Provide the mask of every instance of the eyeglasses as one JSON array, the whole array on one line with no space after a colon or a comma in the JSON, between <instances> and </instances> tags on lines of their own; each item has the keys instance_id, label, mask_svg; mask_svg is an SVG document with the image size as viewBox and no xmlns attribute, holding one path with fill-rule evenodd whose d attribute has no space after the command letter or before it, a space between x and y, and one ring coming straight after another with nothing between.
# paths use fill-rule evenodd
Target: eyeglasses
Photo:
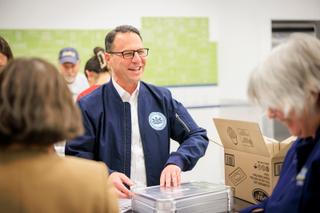
<instances>
[{"instance_id":1,"label":"eyeglasses","mask_svg":"<svg viewBox=\"0 0 320 213\"><path fill-rule=\"evenodd\" d=\"M121 54L124 59L130 59L134 58L135 53L139 53L137 54L141 57L145 57L149 55L148 54L149 48L139 48L141 49L133 50L125 50L121 52L107 52L110 54L120 55Z\"/></svg>"}]
</instances>

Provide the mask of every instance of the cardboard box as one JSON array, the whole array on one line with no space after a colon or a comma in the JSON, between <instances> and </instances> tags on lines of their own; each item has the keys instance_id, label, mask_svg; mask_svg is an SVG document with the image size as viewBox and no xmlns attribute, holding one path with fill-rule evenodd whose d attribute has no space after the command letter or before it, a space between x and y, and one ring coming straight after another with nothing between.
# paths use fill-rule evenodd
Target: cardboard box
<instances>
[{"instance_id":1,"label":"cardboard box","mask_svg":"<svg viewBox=\"0 0 320 213\"><path fill-rule=\"evenodd\" d=\"M292 137L280 142L263 136L257 123L242 121L219 119L213 119L225 151L225 184L231 186L234 191L234 196L252 203L260 202L271 195L273 189L277 182L283 162L285 156L292 143L297 137Z\"/></svg>"}]
</instances>

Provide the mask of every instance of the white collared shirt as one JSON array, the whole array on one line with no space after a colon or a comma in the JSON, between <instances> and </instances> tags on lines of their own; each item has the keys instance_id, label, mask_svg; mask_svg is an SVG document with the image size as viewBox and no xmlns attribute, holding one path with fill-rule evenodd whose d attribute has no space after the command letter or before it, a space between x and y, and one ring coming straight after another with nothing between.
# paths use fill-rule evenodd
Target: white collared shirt
<instances>
[{"instance_id":1,"label":"white collared shirt","mask_svg":"<svg viewBox=\"0 0 320 213\"><path fill-rule=\"evenodd\" d=\"M120 96L123 102L127 102L130 104L131 114L131 171L130 178L136 185L141 186L147 186L146 176L145 161L144 156L139 127L138 116L138 97L140 85L140 81L135 90L131 95L127 92L118 84L112 80L113 85Z\"/></svg>"}]
</instances>

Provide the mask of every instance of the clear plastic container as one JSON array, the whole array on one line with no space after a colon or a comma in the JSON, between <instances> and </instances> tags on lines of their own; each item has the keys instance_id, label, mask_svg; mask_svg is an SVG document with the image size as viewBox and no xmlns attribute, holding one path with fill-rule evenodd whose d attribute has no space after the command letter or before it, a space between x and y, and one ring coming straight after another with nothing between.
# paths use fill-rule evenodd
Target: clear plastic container
<instances>
[{"instance_id":1,"label":"clear plastic container","mask_svg":"<svg viewBox=\"0 0 320 213\"><path fill-rule=\"evenodd\" d=\"M233 206L233 202L231 188L222 184L217 184L205 182L190 182L186 183L182 183L179 187L168 188L157 186L133 189L135 194L132 200L132 210L139 213L150 212L162 213L166 212L189 213L211 212L209 213L218 212L231 212Z\"/></svg>"}]
</instances>

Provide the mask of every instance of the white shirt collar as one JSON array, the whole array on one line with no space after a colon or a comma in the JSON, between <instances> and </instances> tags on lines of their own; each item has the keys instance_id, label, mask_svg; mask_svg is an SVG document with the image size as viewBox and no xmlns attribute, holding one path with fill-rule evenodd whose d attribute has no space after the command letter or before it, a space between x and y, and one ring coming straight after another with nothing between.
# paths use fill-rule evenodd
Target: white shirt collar
<instances>
[{"instance_id":1,"label":"white shirt collar","mask_svg":"<svg viewBox=\"0 0 320 213\"><path fill-rule=\"evenodd\" d=\"M137 86L135 90L132 94L132 95L126 91L115 81L114 82L112 78L111 80L116 90L121 98L123 102L129 102L134 101L137 97L139 93L140 85L140 81L139 81Z\"/></svg>"}]
</instances>

